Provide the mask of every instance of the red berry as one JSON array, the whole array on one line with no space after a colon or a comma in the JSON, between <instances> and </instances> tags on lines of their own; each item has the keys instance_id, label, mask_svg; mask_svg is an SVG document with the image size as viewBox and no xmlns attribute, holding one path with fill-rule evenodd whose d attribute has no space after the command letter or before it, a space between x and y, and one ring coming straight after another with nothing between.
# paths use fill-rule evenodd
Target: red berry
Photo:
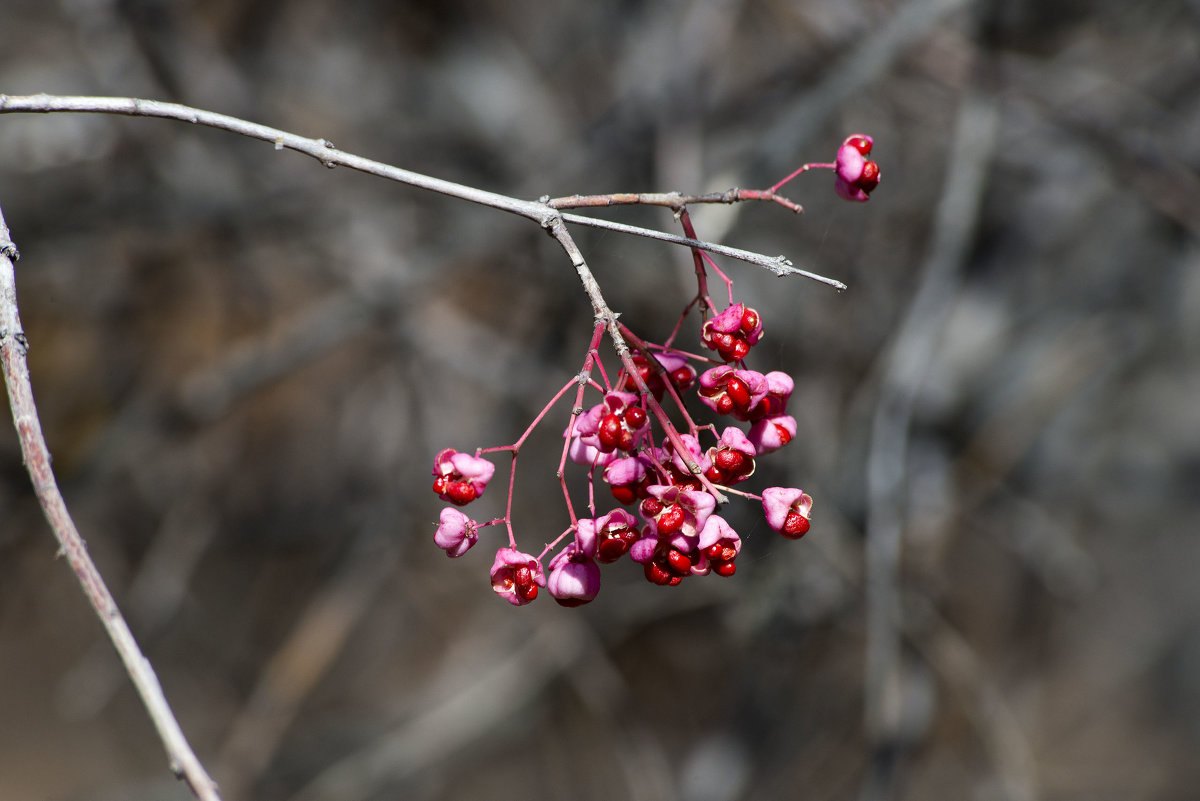
<instances>
[{"instance_id":1,"label":"red berry","mask_svg":"<svg viewBox=\"0 0 1200 801\"><path fill-rule=\"evenodd\" d=\"M628 548L624 540L616 537L606 537L599 542L597 546L597 553L596 560L602 563L610 563L614 562L626 553Z\"/></svg>"},{"instance_id":2,"label":"red berry","mask_svg":"<svg viewBox=\"0 0 1200 801\"><path fill-rule=\"evenodd\" d=\"M655 584L662 585L669 585L674 577L669 572L659 565L655 560L644 563L644 573L647 580Z\"/></svg>"},{"instance_id":3,"label":"red berry","mask_svg":"<svg viewBox=\"0 0 1200 801\"><path fill-rule=\"evenodd\" d=\"M736 407L744 410L748 407L751 397L748 386L742 381L736 377L732 377L727 381L725 386L726 394Z\"/></svg>"},{"instance_id":4,"label":"red berry","mask_svg":"<svg viewBox=\"0 0 1200 801\"><path fill-rule=\"evenodd\" d=\"M689 574L692 566L692 561L687 555L674 548L670 548L667 553L667 561L672 571L678 575L685 575Z\"/></svg>"},{"instance_id":5,"label":"red berry","mask_svg":"<svg viewBox=\"0 0 1200 801\"><path fill-rule=\"evenodd\" d=\"M740 324L740 329L748 335L752 332L760 325L760 317L757 311L751 308L747 307L743 312Z\"/></svg>"},{"instance_id":6,"label":"red berry","mask_svg":"<svg viewBox=\"0 0 1200 801\"><path fill-rule=\"evenodd\" d=\"M685 521L685 515L683 509L677 505L673 505L665 510L657 516L657 530L660 535L667 535L675 533L681 530Z\"/></svg>"},{"instance_id":7,"label":"red berry","mask_svg":"<svg viewBox=\"0 0 1200 801\"><path fill-rule=\"evenodd\" d=\"M785 445L790 442L792 435L787 429L775 423L775 428L777 432L781 445Z\"/></svg>"},{"instance_id":8,"label":"red berry","mask_svg":"<svg viewBox=\"0 0 1200 801\"><path fill-rule=\"evenodd\" d=\"M642 515L646 518L652 518L659 514L664 508L662 503L658 500L654 498L647 498L642 501L639 508Z\"/></svg>"},{"instance_id":9,"label":"red berry","mask_svg":"<svg viewBox=\"0 0 1200 801\"><path fill-rule=\"evenodd\" d=\"M681 392L690 388L696 379L696 372L690 365L686 365L677 369L670 374L670 378L677 391Z\"/></svg>"},{"instance_id":10,"label":"red berry","mask_svg":"<svg viewBox=\"0 0 1200 801\"><path fill-rule=\"evenodd\" d=\"M880 172L877 163L873 161L869 161L864 164L862 174L856 183L864 192L869 193L879 184L880 178Z\"/></svg>"},{"instance_id":11,"label":"red berry","mask_svg":"<svg viewBox=\"0 0 1200 801\"><path fill-rule=\"evenodd\" d=\"M744 468L745 462L745 455L739 452L728 448L724 448L716 451L713 457L713 465L723 471L737 474Z\"/></svg>"},{"instance_id":12,"label":"red berry","mask_svg":"<svg viewBox=\"0 0 1200 801\"><path fill-rule=\"evenodd\" d=\"M808 532L810 525L809 520L798 512L790 510L785 519L784 525L780 533L784 536L793 539L800 539Z\"/></svg>"},{"instance_id":13,"label":"red berry","mask_svg":"<svg viewBox=\"0 0 1200 801\"><path fill-rule=\"evenodd\" d=\"M846 143L853 147L865 156L871 152L873 146L871 141L865 137L861 136L853 136Z\"/></svg>"},{"instance_id":14,"label":"red berry","mask_svg":"<svg viewBox=\"0 0 1200 801\"><path fill-rule=\"evenodd\" d=\"M607 453L615 449L619 443L623 428L620 417L614 413L609 413L602 418L599 424L597 435L600 443L600 450Z\"/></svg>"},{"instance_id":15,"label":"red berry","mask_svg":"<svg viewBox=\"0 0 1200 801\"><path fill-rule=\"evenodd\" d=\"M728 561L724 562L720 562L714 566L714 572L723 577L727 577L731 576L735 573L736 567L732 561Z\"/></svg>"},{"instance_id":16,"label":"red berry","mask_svg":"<svg viewBox=\"0 0 1200 801\"><path fill-rule=\"evenodd\" d=\"M446 499L457 505L465 505L476 499L477 493L474 487L470 483L459 481L448 483L445 495Z\"/></svg>"},{"instance_id":17,"label":"red berry","mask_svg":"<svg viewBox=\"0 0 1200 801\"><path fill-rule=\"evenodd\" d=\"M630 406L624 411L623 418L625 425L632 430L636 430L645 425L648 419L647 412L641 406Z\"/></svg>"},{"instance_id":18,"label":"red berry","mask_svg":"<svg viewBox=\"0 0 1200 801\"><path fill-rule=\"evenodd\" d=\"M633 502L636 498L636 493L634 488L629 486L612 486L610 489L611 493L616 500L623 505L627 505Z\"/></svg>"}]
</instances>

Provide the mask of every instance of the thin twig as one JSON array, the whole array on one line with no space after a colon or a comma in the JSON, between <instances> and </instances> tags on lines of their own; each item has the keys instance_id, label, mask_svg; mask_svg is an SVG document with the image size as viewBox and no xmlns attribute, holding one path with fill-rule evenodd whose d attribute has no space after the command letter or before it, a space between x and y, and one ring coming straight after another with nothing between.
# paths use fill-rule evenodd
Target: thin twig
<instances>
[{"instance_id":1,"label":"thin twig","mask_svg":"<svg viewBox=\"0 0 1200 801\"><path fill-rule=\"evenodd\" d=\"M165 747L173 772L187 783L195 797L201 801L221 801L216 786L190 747L167 701L153 668L142 653L131 631L88 553L84 542L70 516L51 467L51 457L44 438L33 397L26 356L28 344L21 325L17 304L14 263L18 255L0 211L0 357L10 404L25 464L39 502L55 536L85 595L102 622L127 670Z\"/></svg>"},{"instance_id":2,"label":"thin twig","mask_svg":"<svg viewBox=\"0 0 1200 801\"><path fill-rule=\"evenodd\" d=\"M735 187L723 192L712 192L699 195L685 195L679 192L661 193L615 193L596 195L575 195L550 199L546 203L556 209L603 207L619 205L656 205L678 210L687 205L700 204L730 204L752 200L757 200L774 202L796 213L802 212L802 206L772 190L746 190Z\"/></svg>"},{"instance_id":3,"label":"thin twig","mask_svg":"<svg viewBox=\"0 0 1200 801\"><path fill-rule=\"evenodd\" d=\"M172 119L224 130L272 143L277 150L289 149L311 156L327 167L344 166L362 172L522 216L549 228L551 219L559 218L575 224L592 226L704 250L764 267L781 276L793 274L811 278L842 291L846 286L835 280L797 269L783 256L773 257L712 243L675 236L650 229L604 221L579 215L563 214L544 199L528 201L414 172L339 150L329 140L303 137L289 132L226 115L168 102L117 97L65 96L42 94L20 96L0 94L0 113L99 113Z\"/></svg>"}]
</instances>

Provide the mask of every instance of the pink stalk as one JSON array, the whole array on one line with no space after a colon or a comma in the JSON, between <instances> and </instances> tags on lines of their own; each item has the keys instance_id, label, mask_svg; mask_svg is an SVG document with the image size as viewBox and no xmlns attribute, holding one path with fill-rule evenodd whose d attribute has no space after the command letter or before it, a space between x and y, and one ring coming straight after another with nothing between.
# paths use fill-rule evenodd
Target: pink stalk
<instances>
[{"instance_id":1,"label":"pink stalk","mask_svg":"<svg viewBox=\"0 0 1200 801\"><path fill-rule=\"evenodd\" d=\"M773 195L775 192L798 175L811 169L836 169L836 163L807 163L802 166L772 186L767 192Z\"/></svg>"}]
</instances>

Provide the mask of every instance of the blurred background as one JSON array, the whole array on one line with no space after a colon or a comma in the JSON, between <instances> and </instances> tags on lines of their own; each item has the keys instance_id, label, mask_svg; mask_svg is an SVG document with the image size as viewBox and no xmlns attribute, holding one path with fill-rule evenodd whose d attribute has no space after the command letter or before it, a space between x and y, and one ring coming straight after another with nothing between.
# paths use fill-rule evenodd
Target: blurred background
<instances>
[{"instance_id":1,"label":"blurred background","mask_svg":"<svg viewBox=\"0 0 1200 801\"><path fill-rule=\"evenodd\" d=\"M1200 777L1200 6L1194 1L793 0L616 3L5 0L0 92L136 96L176 101L328 140L350 152L515 196L766 187L805 161L829 161L848 133L871 133L884 180L867 205L841 202L826 171L802 176L787 187L804 215L765 204L693 210L698 233L847 282L847 292L722 261L767 328L749 366L795 374L798 441L761 463L749 487L801 486L815 498L812 533L796 544L768 531L755 504L732 503L727 516L746 541L736 575L655 588L627 561L608 567L596 602L568 611L545 599L517 610L493 596L486 576L499 530L458 561L431 543L440 503L428 488L436 451L512 443L550 396L579 370L591 327L590 308L562 251L529 221L340 169L229 134L166 121L82 115L0 115L0 205L23 256L17 274L36 397L67 503L198 753L229 800L478 799L1195 799ZM10 427L0 437L0 798L10 801L186 799L127 679L40 516ZM686 250L583 228L576 235L612 307L645 338L665 338L695 287ZM535 550L567 525L554 475L568 406L561 406L521 453L514 521L521 546ZM669 211L625 208L601 216L676 232ZM504 459L495 485L472 515L502 514Z\"/></svg>"}]
</instances>

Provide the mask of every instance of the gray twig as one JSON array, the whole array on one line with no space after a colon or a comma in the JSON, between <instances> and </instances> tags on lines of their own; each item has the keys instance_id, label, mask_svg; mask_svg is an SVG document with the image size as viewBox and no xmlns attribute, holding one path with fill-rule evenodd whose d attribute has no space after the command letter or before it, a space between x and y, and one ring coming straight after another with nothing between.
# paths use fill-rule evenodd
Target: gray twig
<instances>
[{"instance_id":1,"label":"gray twig","mask_svg":"<svg viewBox=\"0 0 1200 801\"><path fill-rule=\"evenodd\" d=\"M14 261L17 251L11 240L8 228L0 211L0 356L11 409L25 464L39 502L65 557L90 603L109 635L165 747L173 772L186 783L199 801L221 801L215 785L192 750L165 696L152 666L142 653L127 623L89 554L84 541L71 518L51 467L51 457L44 438L33 396L26 356L28 347L19 316L16 292Z\"/></svg>"}]
</instances>

